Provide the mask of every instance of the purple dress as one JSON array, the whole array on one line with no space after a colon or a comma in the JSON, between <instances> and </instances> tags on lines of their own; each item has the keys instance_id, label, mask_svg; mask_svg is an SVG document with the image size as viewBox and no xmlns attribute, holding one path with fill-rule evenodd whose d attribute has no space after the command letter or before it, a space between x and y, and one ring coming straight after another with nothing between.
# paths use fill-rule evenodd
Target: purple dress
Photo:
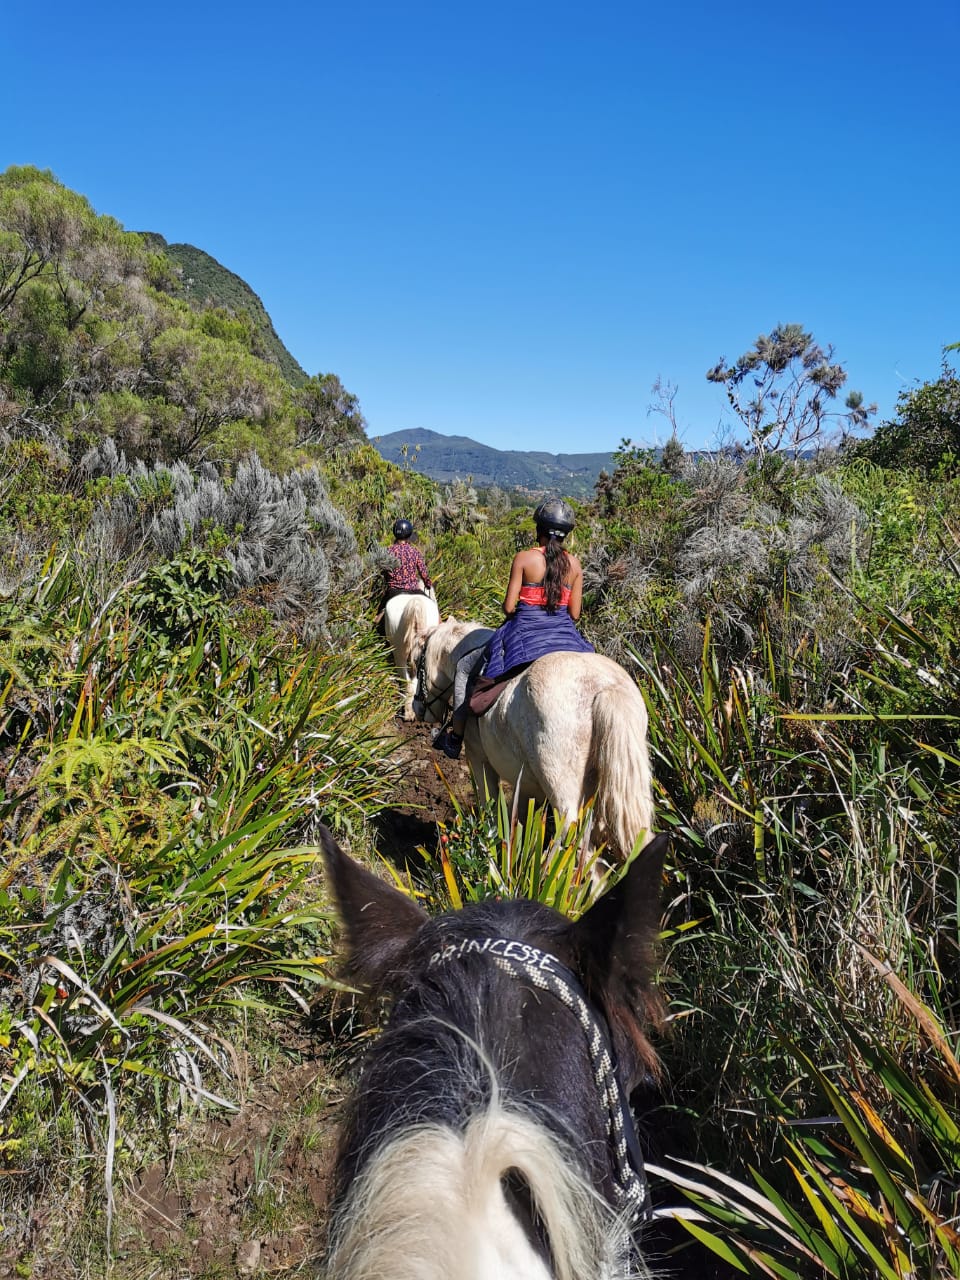
<instances>
[{"instance_id":1,"label":"purple dress","mask_svg":"<svg viewBox=\"0 0 960 1280\"><path fill-rule=\"evenodd\" d=\"M486 660L481 673L488 680L501 680L507 675L549 653L559 651L590 653L595 651L592 645L580 635L565 604L559 605L554 613L548 613L544 605L528 603L521 598L514 613L501 625L488 642ZM528 587L523 590L533 594Z\"/></svg>"}]
</instances>

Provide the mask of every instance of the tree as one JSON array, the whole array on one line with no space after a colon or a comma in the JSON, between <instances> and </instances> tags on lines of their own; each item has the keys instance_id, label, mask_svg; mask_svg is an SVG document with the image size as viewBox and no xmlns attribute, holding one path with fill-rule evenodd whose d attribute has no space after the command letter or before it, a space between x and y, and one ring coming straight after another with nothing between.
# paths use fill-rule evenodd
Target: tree
<instances>
[{"instance_id":1,"label":"tree","mask_svg":"<svg viewBox=\"0 0 960 1280\"><path fill-rule=\"evenodd\" d=\"M335 374L317 374L296 390L295 415L298 442L302 444L320 444L329 448L362 443L365 438L366 422L361 412L358 398L347 390Z\"/></svg>"},{"instance_id":2,"label":"tree","mask_svg":"<svg viewBox=\"0 0 960 1280\"><path fill-rule=\"evenodd\" d=\"M62 304L68 329L74 328L93 300L102 296L105 290L145 268L147 255L139 236L125 232L114 219L96 214L86 199L60 184L51 173L30 167L12 167L0 176L0 314L9 309L24 288L42 278Z\"/></svg>"},{"instance_id":3,"label":"tree","mask_svg":"<svg viewBox=\"0 0 960 1280\"><path fill-rule=\"evenodd\" d=\"M865 406L861 392L851 391L846 397L844 414L830 408L848 377L843 367L833 361L833 347L821 348L799 324L777 325L769 335L761 335L753 348L728 367L723 357L706 375L708 380L725 386L729 403L748 431L752 447L758 459L770 452L784 451L796 453L838 442L828 434L831 423L839 426L841 441L852 431L867 425L869 416L876 412L876 405Z\"/></svg>"},{"instance_id":4,"label":"tree","mask_svg":"<svg viewBox=\"0 0 960 1280\"><path fill-rule=\"evenodd\" d=\"M935 381L923 384L901 393L897 403L897 414L894 420L880 425L871 439L858 443L855 454L883 467L900 469L915 468L929 475L950 458L955 466L960 458L960 377L947 360L947 353L955 347L945 347L941 376Z\"/></svg>"},{"instance_id":5,"label":"tree","mask_svg":"<svg viewBox=\"0 0 960 1280\"><path fill-rule=\"evenodd\" d=\"M165 330L154 339L147 358L147 368L163 398L181 410L176 441L165 442L167 451L188 458L210 443L218 430L227 423L239 420L261 422L280 407L283 392L281 375L274 367L252 355L238 344L210 337L198 330L172 327Z\"/></svg>"}]
</instances>

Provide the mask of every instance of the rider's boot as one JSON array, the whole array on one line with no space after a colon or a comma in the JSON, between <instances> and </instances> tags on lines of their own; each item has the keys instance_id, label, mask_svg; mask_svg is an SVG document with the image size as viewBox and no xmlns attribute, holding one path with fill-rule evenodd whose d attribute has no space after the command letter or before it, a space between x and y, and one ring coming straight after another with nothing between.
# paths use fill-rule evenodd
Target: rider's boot
<instances>
[{"instance_id":1,"label":"rider's boot","mask_svg":"<svg viewBox=\"0 0 960 1280\"><path fill-rule=\"evenodd\" d=\"M435 749L441 751L449 758L456 759L460 756L464 739L451 728L443 728L435 737L432 744Z\"/></svg>"}]
</instances>

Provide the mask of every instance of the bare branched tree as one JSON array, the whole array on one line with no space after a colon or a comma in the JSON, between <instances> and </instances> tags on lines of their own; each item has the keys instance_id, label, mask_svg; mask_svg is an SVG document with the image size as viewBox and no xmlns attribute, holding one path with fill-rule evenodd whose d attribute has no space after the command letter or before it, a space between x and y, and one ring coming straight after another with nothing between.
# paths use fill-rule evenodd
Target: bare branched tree
<instances>
[{"instance_id":1,"label":"bare branched tree","mask_svg":"<svg viewBox=\"0 0 960 1280\"><path fill-rule=\"evenodd\" d=\"M851 432L868 424L869 417L876 412L876 405L865 405L861 392L848 392L843 413L831 407L848 378L843 366L833 361L833 347L822 348L799 324L778 325L769 335L761 335L753 348L728 367L723 357L706 375L708 380L725 386L729 404L749 432L750 443L758 459L771 452L786 451L797 454L842 442Z\"/></svg>"}]
</instances>

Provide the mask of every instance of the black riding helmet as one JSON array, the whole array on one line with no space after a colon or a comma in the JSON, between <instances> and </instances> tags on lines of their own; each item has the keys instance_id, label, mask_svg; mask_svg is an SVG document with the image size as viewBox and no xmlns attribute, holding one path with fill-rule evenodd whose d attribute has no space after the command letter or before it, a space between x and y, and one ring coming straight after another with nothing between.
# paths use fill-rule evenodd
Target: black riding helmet
<instances>
[{"instance_id":1,"label":"black riding helmet","mask_svg":"<svg viewBox=\"0 0 960 1280\"><path fill-rule=\"evenodd\" d=\"M570 505L560 498L547 498L534 511L534 518L538 534L544 533L561 541L575 526L575 515Z\"/></svg>"},{"instance_id":2,"label":"black riding helmet","mask_svg":"<svg viewBox=\"0 0 960 1280\"><path fill-rule=\"evenodd\" d=\"M412 522L405 518L398 518L393 525L393 534L396 540L404 541L409 539L414 533Z\"/></svg>"}]
</instances>

